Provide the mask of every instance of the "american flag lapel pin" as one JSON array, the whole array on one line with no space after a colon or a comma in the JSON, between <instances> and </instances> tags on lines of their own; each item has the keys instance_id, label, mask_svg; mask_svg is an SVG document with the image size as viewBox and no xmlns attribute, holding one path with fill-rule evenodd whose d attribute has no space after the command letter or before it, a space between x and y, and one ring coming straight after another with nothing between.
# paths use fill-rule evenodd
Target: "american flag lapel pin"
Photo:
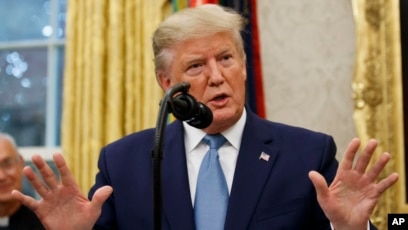
<instances>
[{"instance_id":1,"label":"american flag lapel pin","mask_svg":"<svg viewBox=\"0 0 408 230\"><path fill-rule=\"evenodd\" d=\"M262 152L259 157L259 159L261 159L265 161L269 161L270 155L264 152Z\"/></svg>"}]
</instances>

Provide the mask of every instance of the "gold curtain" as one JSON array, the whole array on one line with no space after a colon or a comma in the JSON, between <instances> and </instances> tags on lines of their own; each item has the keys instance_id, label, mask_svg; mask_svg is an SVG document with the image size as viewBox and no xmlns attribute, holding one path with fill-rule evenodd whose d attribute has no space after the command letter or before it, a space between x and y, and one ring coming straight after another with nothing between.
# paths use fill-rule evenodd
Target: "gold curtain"
<instances>
[{"instance_id":1,"label":"gold curtain","mask_svg":"<svg viewBox=\"0 0 408 230\"><path fill-rule=\"evenodd\" d=\"M400 27L399 20L399 0L352 0L357 34L357 54L355 72L352 86L355 105L354 117L358 134L364 146L371 137L378 139L379 145L374 157L376 161L380 154L385 151L390 152L392 158L382 174L381 179L393 172L398 172L401 176L397 185L386 191L380 200L372 216L372 221L381 229L387 229L387 214L400 211L404 203L404 193L399 192L404 179L404 169L403 164L404 160L402 106L402 88Z\"/></svg>"},{"instance_id":2,"label":"gold curtain","mask_svg":"<svg viewBox=\"0 0 408 230\"><path fill-rule=\"evenodd\" d=\"M142 129L155 126L160 100L163 94L156 81L154 73L153 56L151 45L151 36L155 28L169 11L169 3L165 0L82 0L69 2L67 25L67 33L66 54L64 78L62 136L62 150L72 171L82 190L86 193L94 181L94 177L97 171L97 161L101 147L123 136Z\"/></svg>"}]
</instances>

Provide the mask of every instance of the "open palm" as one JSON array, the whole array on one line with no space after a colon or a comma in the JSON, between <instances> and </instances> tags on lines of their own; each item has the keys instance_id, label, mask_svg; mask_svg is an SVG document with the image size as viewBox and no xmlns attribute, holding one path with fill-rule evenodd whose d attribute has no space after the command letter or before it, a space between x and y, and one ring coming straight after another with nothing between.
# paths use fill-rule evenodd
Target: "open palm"
<instances>
[{"instance_id":1,"label":"open palm","mask_svg":"<svg viewBox=\"0 0 408 230\"><path fill-rule=\"evenodd\" d=\"M393 173L386 178L376 183L377 178L391 157L389 153L383 153L377 161L370 169L366 170L372 157L374 151L377 145L377 141L370 140L353 167L353 163L360 146L360 139L353 139L350 143L344 155L344 159L340 163L337 173L329 188L323 176L314 171L310 172L309 176L316 189L318 202L328 218L331 222L336 230L347 229L347 230L360 229L367 229L367 225L369 218L375 207L382 193L394 184L398 179L398 173Z\"/></svg>"},{"instance_id":2,"label":"open palm","mask_svg":"<svg viewBox=\"0 0 408 230\"><path fill-rule=\"evenodd\" d=\"M34 155L32 161L38 169L43 179L42 182L30 167L25 167L23 172L33 187L41 197L41 200L36 200L31 197L27 196L16 190L13 191L13 196L23 204L33 210L47 229L52 230L56 229L61 230L91 230L101 212L102 205L112 192L112 188L108 186L102 187L96 191L91 202L86 198L75 181L73 176L61 154L55 154L53 157L60 175L60 181L56 176L52 170L39 155Z\"/></svg>"}]
</instances>

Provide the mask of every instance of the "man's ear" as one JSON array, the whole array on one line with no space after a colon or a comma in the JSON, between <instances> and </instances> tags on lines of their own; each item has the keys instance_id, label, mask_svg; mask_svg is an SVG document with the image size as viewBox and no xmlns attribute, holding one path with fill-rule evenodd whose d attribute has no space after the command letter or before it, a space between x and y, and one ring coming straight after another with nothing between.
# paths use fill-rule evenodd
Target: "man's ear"
<instances>
[{"instance_id":1,"label":"man's ear","mask_svg":"<svg viewBox=\"0 0 408 230\"><path fill-rule=\"evenodd\" d=\"M160 86L163 90L165 92L171 87L171 83L170 76L163 71L160 71L160 70L156 72L156 77L158 82Z\"/></svg>"}]
</instances>

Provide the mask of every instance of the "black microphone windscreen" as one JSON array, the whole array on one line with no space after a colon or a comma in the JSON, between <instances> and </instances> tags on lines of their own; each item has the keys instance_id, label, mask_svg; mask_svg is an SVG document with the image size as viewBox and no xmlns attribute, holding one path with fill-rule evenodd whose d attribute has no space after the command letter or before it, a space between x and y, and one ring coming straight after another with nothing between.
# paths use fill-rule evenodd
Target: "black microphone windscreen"
<instances>
[{"instance_id":1,"label":"black microphone windscreen","mask_svg":"<svg viewBox=\"0 0 408 230\"><path fill-rule=\"evenodd\" d=\"M206 128L212 123L213 117L212 111L205 105L202 103L198 102L198 104L199 110L198 108L199 113L194 116L189 120L186 122L190 125L197 128L202 129Z\"/></svg>"},{"instance_id":2,"label":"black microphone windscreen","mask_svg":"<svg viewBox=\"0 0 408 230\"><path fill-rule=\"evenodd\" d=\"M199 102L192 96L186 93L183 93L178 95L174 98L169 101L171 107L171 111L176 118L180 120L185 121L190 125L197 128L202 129L208 127L212 123L213 115L211 110L204 104Z\"/></svg>"}]
</instances>

